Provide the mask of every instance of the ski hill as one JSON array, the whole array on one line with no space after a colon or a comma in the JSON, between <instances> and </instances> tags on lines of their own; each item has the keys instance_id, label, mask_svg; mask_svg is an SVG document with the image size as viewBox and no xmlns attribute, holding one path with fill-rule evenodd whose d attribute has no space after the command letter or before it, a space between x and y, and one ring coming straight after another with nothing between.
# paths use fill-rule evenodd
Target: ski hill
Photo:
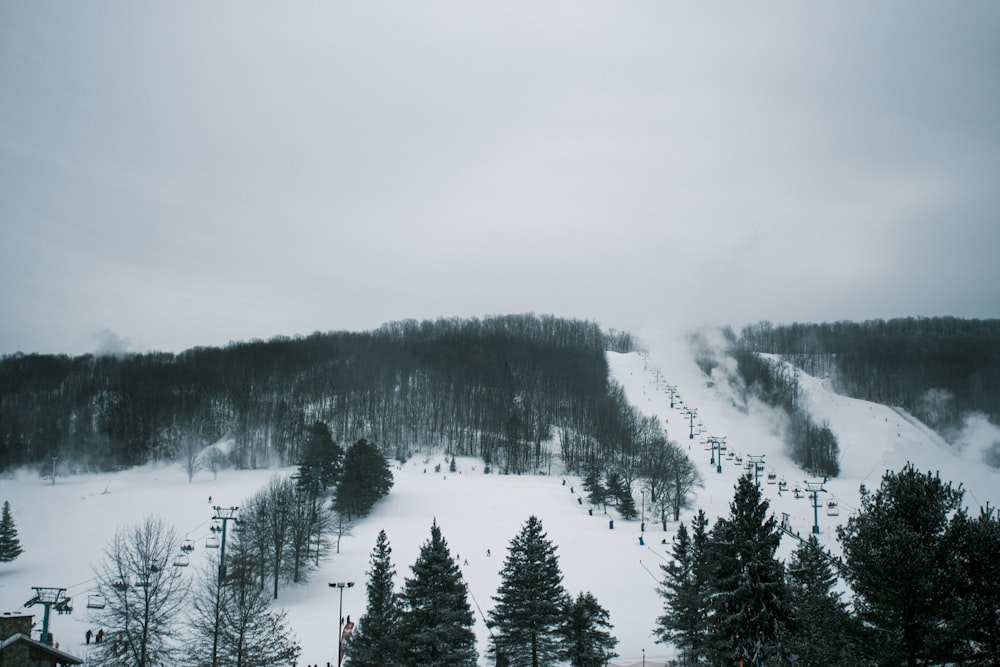
<instances>
[{"instance_id":1,"label":"ski hill","mask_svg":"<svg viewBox=\"0 0 1000 667\"><path fill-rule=\"evenodd\" d=\"M641 518L625 522L613 511L589 506L580 495L580 478L558 473L515 476L484 474L481 459L458 459L456 472L450 472L443 453L420 453L394 468L395 486L368 517L358 521L308 583L283 587L276 603L286 610L302 649L299 665L323 665L334 660L340 592L327 583L351 581L356 585L343 591L343 613L355 619L364 611L367 562L379 529L387 531L399 587L435 519L464 573L475 612L481 665L493 664L487 654L489 631L483 619L491 610L508 544L531 514L538 516L556 548L568 592L590 591L609 612L618 642L616 665L658 665L675 656L672 648L654 643L652 629L663 605L655 589L677 524L664 531L646 509L646 533L640 531ZM41 608L23 609L35 586L64 587L73 601L73 613L50 616L50 628L62 649L83 657L93 648L83 641L87 628L97 629L88 617L87 600L94 592L93 568L117 528L157 514L174 525L179 535L196 544L185 577L209 566L212 505L238 506L273 474L290 474L292 470L221 471L216 479L202 471L191 482L178 464L46 480L26 471L0 481L0 501L9 500L25 553L13 563L0 565L0 612L33 613L40 630ZM766 406L745 402L726 381L724 360L710 377L700 372L683 340L663 338L645 354L607 354L613 379L624 387L629 400L645 413L661 418L671 439L689 446L690 457L699 464L705 481L694 504L714 519L727 513L736 480L744 471L735 457L764 456L761 486L777 518L787 513L789 528L805 537L813 530L814 510L808 497L795 498L794 488L811 480L783 453L781 417ZM825 482L819 513L819 538L833 553L840 553L834 529L858 509L860 484L876 489L885 470L899 470L908 460L923 470L939 471L943 479L963 484L969 507L1000 503L1000 475L964 450L956 451L911 417L892 408L836 395L818 378L799 376L805 397L817 421L827 420L840 441L842 475ZM713 436L726 438L727 450L719 473L701 439ZM794 538L786 536L781 547L784 557L794 549ZM835 501L838 513L829 515L828 502ZM690 510L680 520L690 523Z\"/></svg>"}]
</instances>

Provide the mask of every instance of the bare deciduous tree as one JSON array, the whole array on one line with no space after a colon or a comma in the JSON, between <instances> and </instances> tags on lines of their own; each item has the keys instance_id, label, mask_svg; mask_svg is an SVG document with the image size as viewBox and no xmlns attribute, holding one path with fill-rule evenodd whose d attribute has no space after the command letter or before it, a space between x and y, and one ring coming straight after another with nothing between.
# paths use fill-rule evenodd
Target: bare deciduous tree
<instances>
[{"instance_id":1,"label":"bare deciduous tree","mask_svg":"<svg viewBox=\"0 0 1000 667\"><path fill-rule=\"evenodd\" d=\"M106 606L93 614L93 620L106 629L108 636L94 656L99 665L146 667L176 664L179 652L178 623L186 599L187 587L179 568L173 567L173 558L179 551L180 542L173 527L158 517L147 517L137 525L119 529L105 551L104 559L95 569L99 593L104 596Z\"/></svg>"}]
</instances>

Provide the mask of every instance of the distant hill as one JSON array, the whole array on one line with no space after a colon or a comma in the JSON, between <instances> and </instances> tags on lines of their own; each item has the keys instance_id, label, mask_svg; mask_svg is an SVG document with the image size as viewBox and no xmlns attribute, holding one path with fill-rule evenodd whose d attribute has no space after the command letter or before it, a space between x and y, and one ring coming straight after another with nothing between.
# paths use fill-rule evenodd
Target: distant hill
<instances>
[{"instance_id":1,"label":"distant hill","mask_svg":"<svg viewBox=\"0 0 1000 667\"><path fill-rule=\"evenodd\" d=\"M983 414L994 424L1000 424L1000 320L968 320L948 317L805 324L775 325L767 321L745 327L738 336L731 335L734 347L743 353L773 354L814 376L828 379L833 389L844 395L902 408L937 431L947 440L955 441L969 414ZM1000 450L987 460L995 467L1000 465Z\"/></svg>"}]
</instances>

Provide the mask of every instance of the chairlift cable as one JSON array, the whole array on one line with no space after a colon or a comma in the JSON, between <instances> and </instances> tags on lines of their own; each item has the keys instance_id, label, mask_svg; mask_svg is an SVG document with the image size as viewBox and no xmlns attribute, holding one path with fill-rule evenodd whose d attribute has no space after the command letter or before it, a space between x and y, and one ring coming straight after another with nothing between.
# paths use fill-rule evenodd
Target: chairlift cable
<instances>
[{"instance_id":1,"label":"chairlift cable","mask_svg":"<svg viewBox=\"0 0 1000 667\"><path fill-rule=\"evenodd\" d=\"M639 563L640 565L658 584L661 583L660 579L650 571L642 561L640 558Z\"/></svg>"}]
</instances>

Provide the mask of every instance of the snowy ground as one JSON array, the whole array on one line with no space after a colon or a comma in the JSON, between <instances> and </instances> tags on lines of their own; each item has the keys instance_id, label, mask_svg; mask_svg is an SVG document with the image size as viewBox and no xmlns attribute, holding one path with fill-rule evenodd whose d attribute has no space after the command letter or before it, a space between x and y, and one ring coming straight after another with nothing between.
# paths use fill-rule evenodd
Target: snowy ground
<instances>
[{"instance_id":1,"label":"snowy ground","mask_svg":"<svg viewBox=\"0 0 1000 667\"><path fill-rule=\"evenodd\" d=\"M341 542L341 553L322 565L308 584L283 588L278 603L288 609L290 622L303 648L300 665L333 662L339 595L327 582L354 581L356 586L343 592L344 613L356 618L363 610L367 561L379 529L387 531L400 586L436 518L454 554L458 556L473 598L481 662L485 666L488 633L480 613L490 612L508 542L531 514L538 515L557 549L569 592L591 591L610 612L622 666L645 662L651 667L674 656L671 648L654 643L651 631L662 604L654 589L675 525L665 534L654 521L648 521L644 547L639 544L639 520L627 522L579 503L579 479L561 476L517 476L483 475L481 460L458 459L458 473L449 473L441 455L419 455L395 470L396 483L389 496ZM209 551L204 548L212 514L208 498L223 506L240 504L277 471L221 471L217 480L203 471L190 484L180 466L139 468L118 473L57 478L55 486L28 473L0 481L0 501L10 500L25 554L13 563L0 565L0 612L34 612L40 628L41 608L22 609L34 586L65 587L75 603L72 615L52 615L51 629L64 650L85 656L84 633L89 626L85 600L93 585L92 569L117 526L136 523L149 514L161 515L198 544L192 566ZM789 483L789 491L778 495L778 486L761 483L777 514L788 512L793 529L809 535L814 513L807 499L795 499L790 489L807 478L783 455L777 431L781 423L763 406L752 406L748 414L734 408L727 387L707 380L675 342L665 340L647 356L608 354L614 375L637 407L664 420L671 438L690 446L692 458L702 464L706 482L697 502L713 518L727 513L739 467L727 458L719 475L700 440L708 435L725 436L730 449L744 456L764 454L768 472ZM800 379L816 416L828 420L841 442L843 476L827 483L819 519L822 541L838 552L833 528L858 507L858 485L878 486L882 473L911 461L924 470L939 470L944 479L963 482L969 506L1000 503L1000 475L952 451L919 423L893 409L831 394L820 380L804 376ZM676 385L685 405L696 408L705 431L689 438L689 421L670 405L666 384ZM839 502L839 516L827 516L825 503L832 498ZM786 538L781 551L787 555L795 544Z\"/></svg>"}]
</instances>

